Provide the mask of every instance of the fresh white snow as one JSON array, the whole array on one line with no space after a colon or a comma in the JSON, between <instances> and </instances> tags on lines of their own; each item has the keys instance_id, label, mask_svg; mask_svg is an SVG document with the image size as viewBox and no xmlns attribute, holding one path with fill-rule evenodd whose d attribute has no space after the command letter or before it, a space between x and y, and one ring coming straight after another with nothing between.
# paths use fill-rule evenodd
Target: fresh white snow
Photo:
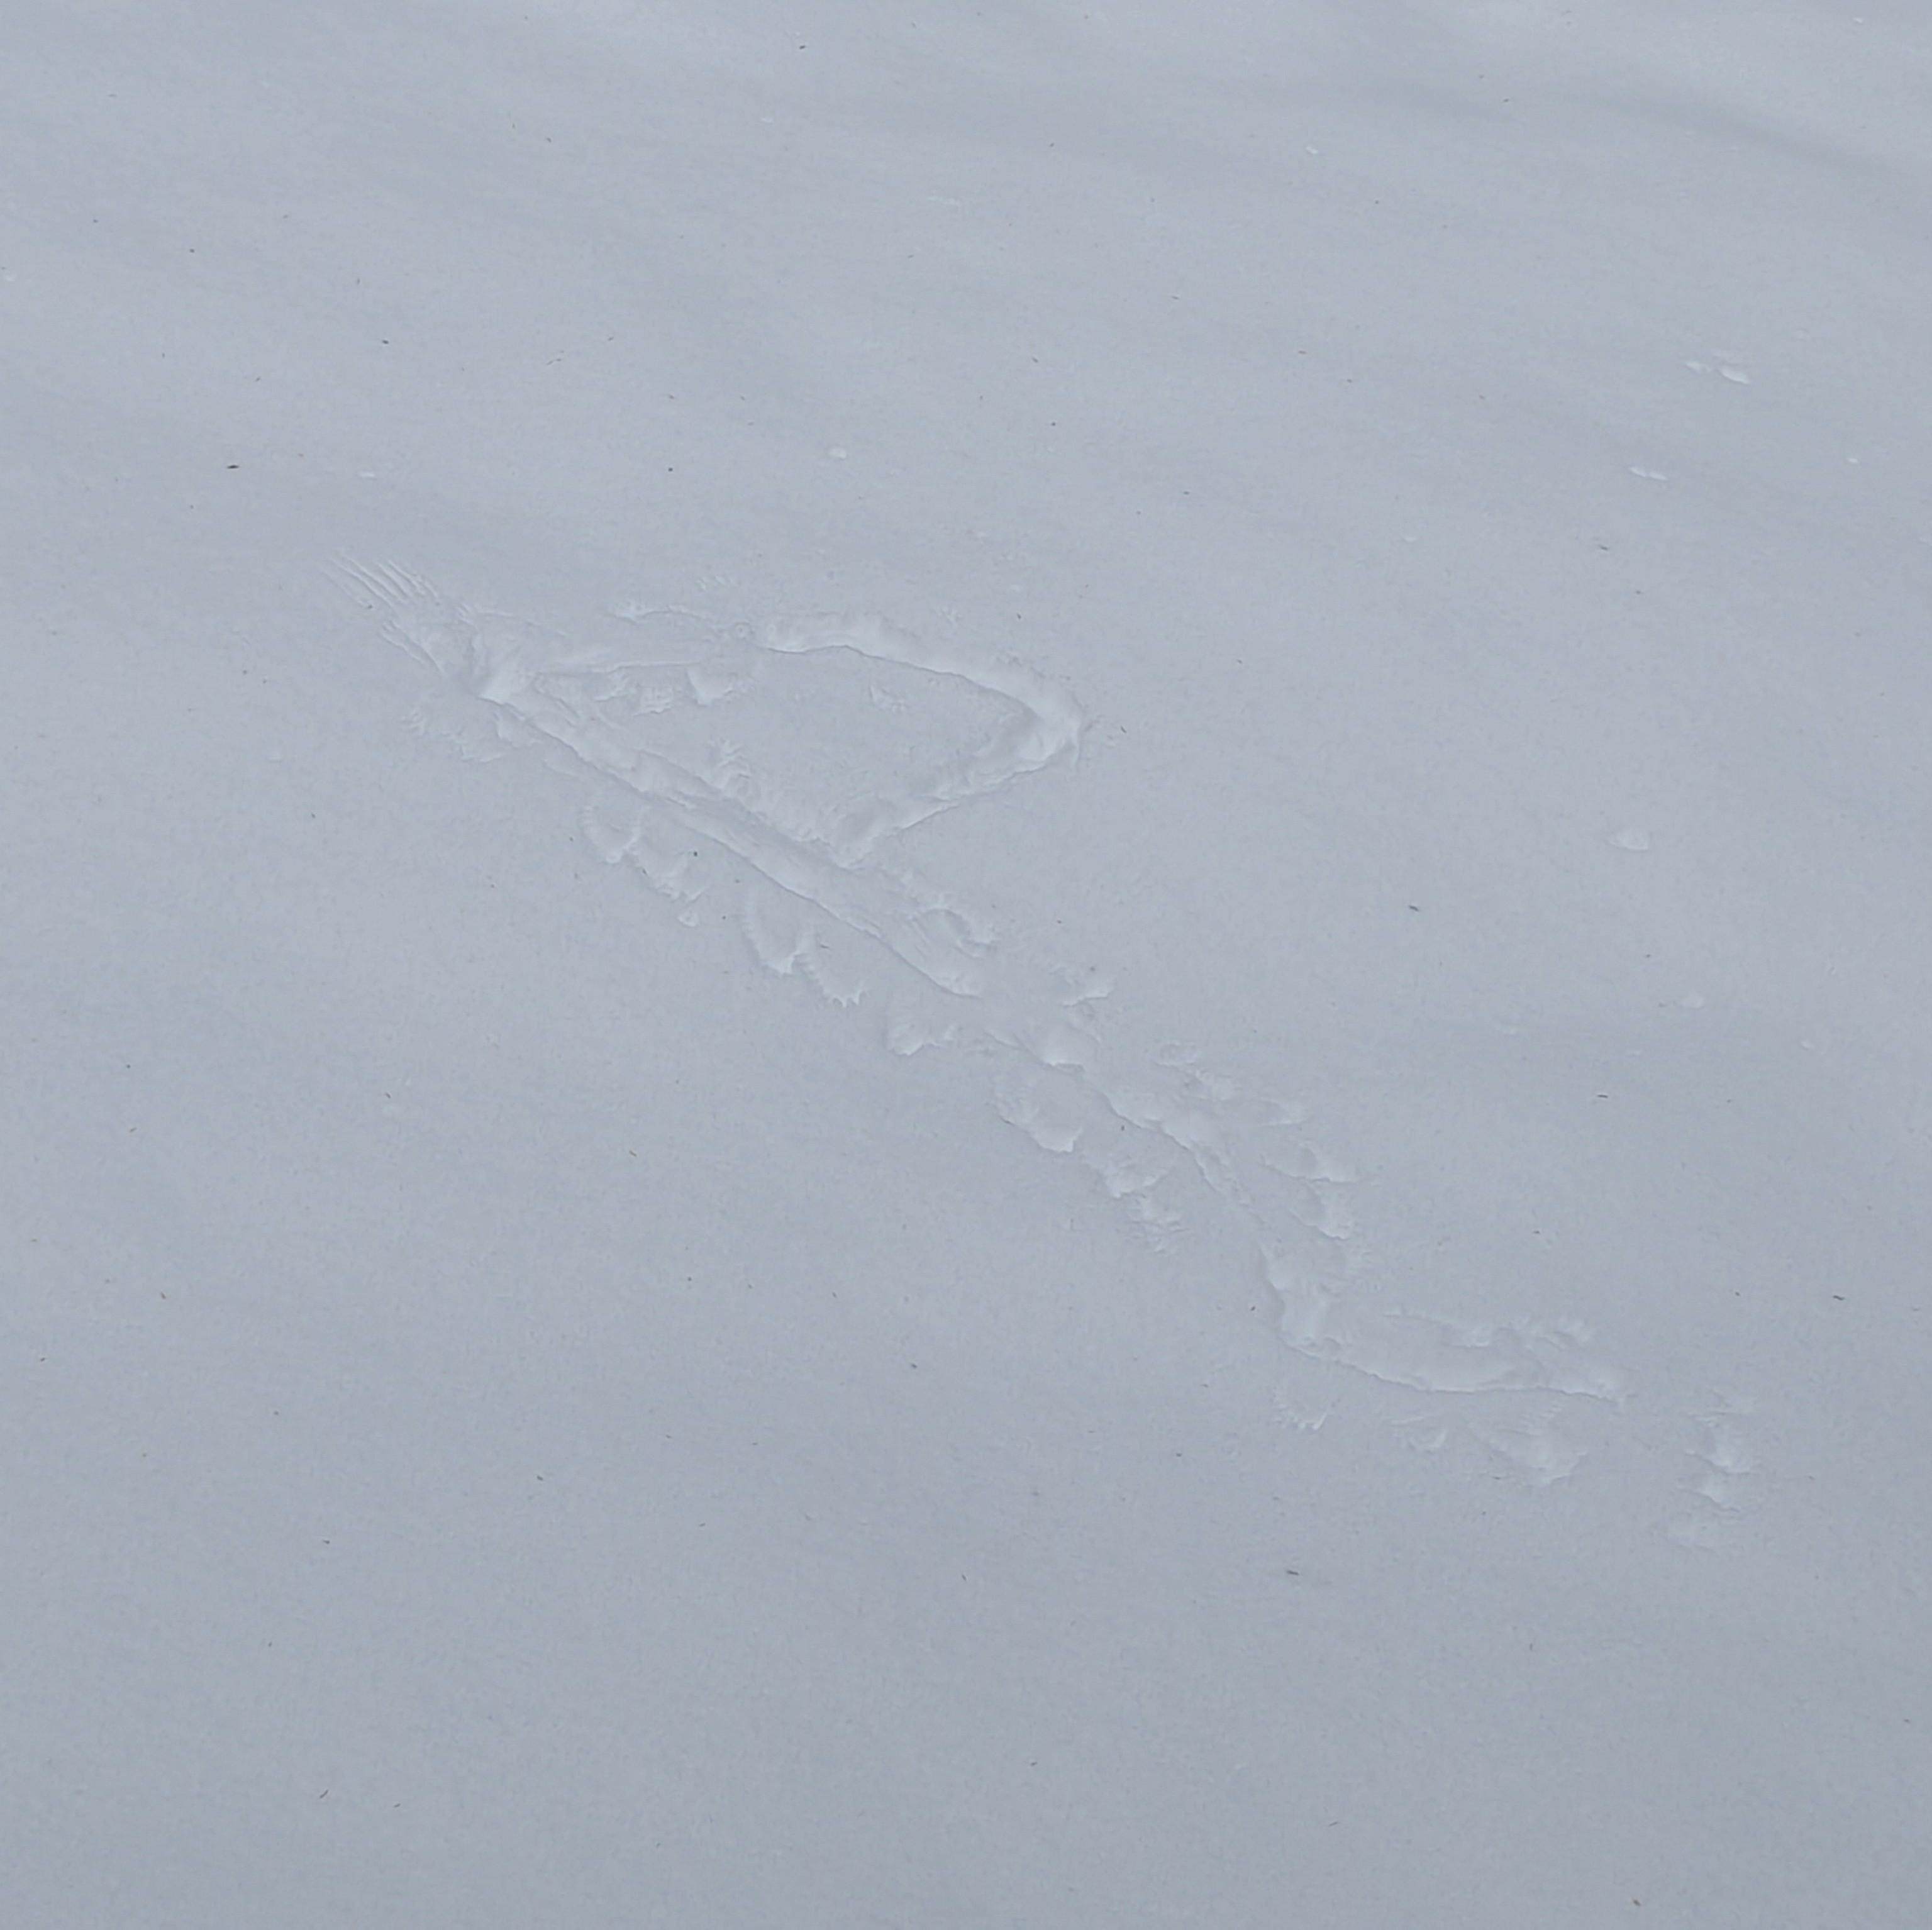
<instances>
[{"instance_id":1,"label":"fresh white snow","mask_svg":"<svg viewBox=\"0 0 1932 1930\"><path fill-rule=\"evenodd\" d=\"M15 1L0 35L0 1921L34 1930L1244 1926L1912 1930L1932 1908L1932 17L1913 5L1516 0L342 0Z\"/></svg>"}]
</instances>

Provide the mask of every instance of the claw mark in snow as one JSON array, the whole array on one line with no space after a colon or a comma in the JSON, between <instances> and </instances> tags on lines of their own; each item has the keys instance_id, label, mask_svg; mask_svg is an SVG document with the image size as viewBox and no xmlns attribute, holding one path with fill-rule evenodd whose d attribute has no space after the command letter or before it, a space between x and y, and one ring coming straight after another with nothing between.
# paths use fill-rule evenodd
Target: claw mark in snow
<instances>
[{"instance_id":1,"label":"claw mark in snow","mask_svg":"<svg viewBox=\"0 0 1932 1930\"><path fill-rule=\"evenodd\" d=\"M874 617L806 616L753 625L637 605L614 611L590 642L457 601L404 569L344 563L338 575L440 685L412 721L476 758L531 747L581 787L584 834L605 863L632 866L690 923L707 892L734 896L752 953L771 972L806 979L836 1004L876 1012L882 1041L899 1055L948 1044L991 1059L997 1112L1043 1150L1077 1163L1155 1250L1170 1250L1206 1214L1238 1229L1298 1368L1394 1403L1382 1418L1413 1429L1414 1394L1454 1398L1473 1434L1539 1484L1564 1478L1581 1457L1558 1428L1568 1402L1623 1404L1629 1388L1579 1326L1528 1319L1462 1323L1376 1304L1364 1290L1351 1198L1354 1169L1313 1142L1299 1106L1250 1096L1180 1041L1134 1052L1108 1036L1108 978L1048 959L917 873L905 854L916 827L1078 755L1084 718L1066 690L1014 660L920 638Z\"/></svg>"}]
</instances>

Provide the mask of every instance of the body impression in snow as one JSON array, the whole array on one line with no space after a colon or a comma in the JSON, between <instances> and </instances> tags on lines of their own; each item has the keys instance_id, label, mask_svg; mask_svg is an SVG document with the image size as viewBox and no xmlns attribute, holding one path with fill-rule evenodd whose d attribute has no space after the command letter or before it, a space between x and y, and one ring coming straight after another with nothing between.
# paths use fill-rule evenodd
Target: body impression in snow
<instances>
[{"instance_id":1,"label":"body impression in snow","mask_svg":"<svg viewBox=\"0 0 1932 1930\"><path fill-rule=\"evenodd\" d=\"M1108 976L1059 964L917 874L906 834L936 815L998 797L1027 777L1077 755L1084 720L1069 692L1013 659L920 638L875 617L808 616L734 624L677 610L629 607L613 612L590 641L456 600L403 569L343 563L337 575L438 683L411 722L477 758L532 749L578 786L585 833L606 863L631 866L691 924L702 899L730 905L756 956L772 972L802 977L838 1005L865 1010L892 1052L951 1045L986 1061L997 1111L1041 1148L1084 1169L1142 1239L1166 1252L1212 1214L1238 1240L1272 1303L1284 1355L1284 1412L1316 1427L1339 1404L1368 1408L1426 1449L1464 1431L1538 1486L1567 1478L1583 1458L1577 1436L1624 1412L1632 1388L1580 1323L1523 1318L1454 1321L1389 1304L1374 1290L1354 1230L1352 1166L1316 1142L1299 1106L1251 1095L1181 1044L1123 1045L1106 1025ZM1695 1540L1738 1504L1730 1480L1696 1483L1680 1537Z\"/></svg>"}]
</instances>

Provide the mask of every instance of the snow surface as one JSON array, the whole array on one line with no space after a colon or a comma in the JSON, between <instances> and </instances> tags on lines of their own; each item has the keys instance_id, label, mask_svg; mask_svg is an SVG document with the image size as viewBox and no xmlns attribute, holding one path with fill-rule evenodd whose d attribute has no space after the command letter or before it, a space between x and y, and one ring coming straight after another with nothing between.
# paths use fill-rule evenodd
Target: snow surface
<instances>
[{"instance_id":1,"label":"snow surface","mask_svg":"<svg viewBox=\"0 0 1932 1930\"><path fill-rule=\"evenodd\" d=\"M329 5L13 0L0 134L4 938L0 944L0 1921L22 1926L1914 1926L1932 1916L1932 23L1921 5L1509 0L346 0Z\"/></svg>"}]
</instances>

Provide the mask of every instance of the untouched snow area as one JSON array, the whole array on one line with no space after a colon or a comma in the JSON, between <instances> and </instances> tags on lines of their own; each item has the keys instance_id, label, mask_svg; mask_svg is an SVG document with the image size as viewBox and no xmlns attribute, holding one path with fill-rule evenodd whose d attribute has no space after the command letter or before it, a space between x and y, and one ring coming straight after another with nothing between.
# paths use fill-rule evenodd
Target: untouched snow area
<instances>
[{"instance_id":1,"label":"untouched snow area","mask_svg":"<svg viewBox=\"0 0 1932 1930\"><path fill-rule=\"evenodd\" d=\"M0 472L5 879L0 960L0 1920L25 1930L457 1930L563 1925L1907 1929L1932 1917L1932 15L1912 5L995 0L13 3L0 31Z\"/></svg>"}]
</instances>

